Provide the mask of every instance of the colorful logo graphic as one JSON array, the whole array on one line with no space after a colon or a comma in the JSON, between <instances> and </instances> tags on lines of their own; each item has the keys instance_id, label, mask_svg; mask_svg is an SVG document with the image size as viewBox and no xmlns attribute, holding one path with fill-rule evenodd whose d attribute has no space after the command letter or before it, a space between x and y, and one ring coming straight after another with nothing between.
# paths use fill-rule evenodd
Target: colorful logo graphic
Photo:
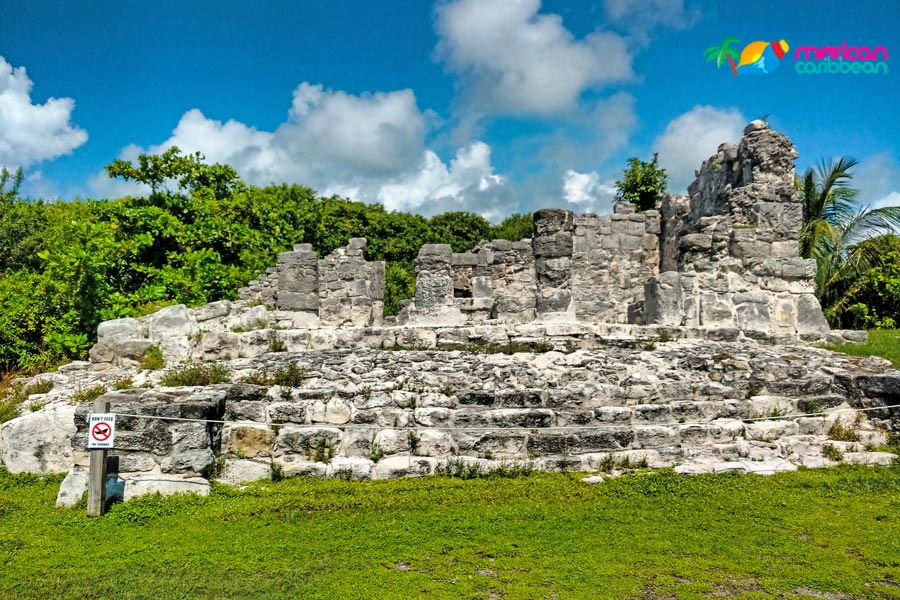
<instances>
[{"instance_id":1,"label":"colorful logo graphic","mask_svg":"<svg viewBox=\"0 0 900 600\"><path fill-rule=\"evenodd\" d=\"M759 75L771 73L776 70L789 49L788 43L784 40L780 40L771 42L755 41L748 44L739 52L730 46L735 43L739 43L738 39L729 37L724 40L719 46L712 46L704 52L708 62L716 59L717 68L721 68L723 60L727 60L734 76L743 75Z\"/></svg>"}]
</instances>

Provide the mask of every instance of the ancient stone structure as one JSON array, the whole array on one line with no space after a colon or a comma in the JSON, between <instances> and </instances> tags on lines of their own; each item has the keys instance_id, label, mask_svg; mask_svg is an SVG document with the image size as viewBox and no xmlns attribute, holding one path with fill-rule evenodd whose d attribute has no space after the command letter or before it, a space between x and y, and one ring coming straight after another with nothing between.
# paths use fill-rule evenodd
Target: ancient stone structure
<instances>
[{"instance_id":1,"label":"ancient stone structure","mask_svg":"<svg viewBox=\"0 0 900 600\"><path fill-rule=\"evenodd\" d=\"M764 122L751 122L739 146L724 144L700 169L687 197L664 196L659 209L636 213L630 204L619 204L612 215L577 215L562 209L543 209L534 214L534 240L482 242L470 252L454 254L448 245L425 245L416 260L416 294L397 318L389 318L384 323L420 325L517 324L535 321L573 321L589 323L628 323L715 330L717 336L738 335L776 339L798 338L818 339L829 331L814 293L815 261L799 258L797 241L802 223L802 205L793 184L795 151L786 135L770 131ZM281 253L277 267L241 291L241 300L255 299L277 309L274 317L278 325L298 327L379 325L383 303L383 264L364 261L365 240L351 240L350 245L319 261L310 245L298 245L293 252Z\"/></svg>"},{"instance_id":2,"label":"ancient stone structure","mask_svg":"<svg viewBox=\"0 0 900 600\"><path fill-rule=\"evenodd\" d=\"M690 199L665 197L662 213L668 216L662 244L662 273L646 282L644 316L647 323L696 326L714 329L736 329L750 336L789 336L818 337L829 328L814 293L815 260L799 258L797 241L803 221L801 198L794 187L794 148L786 136L773 132L763 122L753 122L747 128L739 146L723 144L717 154L704 163L689 189Z\"/></svg>"},{"instance_id":3,"label":"ancient stone structure","mask_svg":"<svg viewBox=\"0 0 900 600\"><path fill-rule=\"evenodd\" d=\"M366 240L356 239L322 259L308 243L280 254L276 265L238 293L239 301L220 301L193 309L173 305L145 317L102 322L89 362L76 362L35 378L53 380L51 392L30 398L23 415L0 426L0 463L13 471L70 472L57 500L63 505L78 501L86 484L86 405L70 405L77 391L98 385L112 391L127 380L134 387L104 394L120 417L110 493L125 498L151 491L208 491L208 478L238 483L268 476L273 469L284 474L376 478L427 474L450 461L475 462L488 467L502 461L530 462L538 468L595 470L624 463L674 467L684 472L731 470L770 472L832 463L821 452L827 442L853 462L891 462L893 454L863 450L885 442L887 429L900 429L900 374L881 358L856 359L818 349L806 342L864 340L863 332L830 332L813 293L814 262L799 258L796 245L803 214L793 186L794 149L787 138L754 121L738 146L723 145L700 169L687 197L664 197L658 209L636 214L630 205L616 205L613 215L579 215L555 208L536 212L532 240L481 242L469 252L454 253L448 245L425 245L416 257L416 292L397 316L383 317L385 263L365 261ZM228 372L228 383L163 388L161 371L138 370L138 362L150 346L159 346L170 371L190 363L217 363ZM828 431L837 420L854 430L857 442L829 441Z\"/></svg>"}]
</instances>

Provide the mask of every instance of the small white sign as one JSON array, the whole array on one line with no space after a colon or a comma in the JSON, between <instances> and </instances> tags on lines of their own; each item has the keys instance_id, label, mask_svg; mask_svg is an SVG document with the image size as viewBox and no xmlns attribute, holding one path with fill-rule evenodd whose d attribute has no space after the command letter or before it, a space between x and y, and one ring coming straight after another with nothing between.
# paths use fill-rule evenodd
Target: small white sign
<instances>
[{"instance_id":1,"label":"small white sign","mask_svg":"<svg viewBox=\"0 0 900 600\"><path fill-rule=\"evenodd\" d=\"M90 414L88 418L88 449L112 449L114 446L115 430L115 414L111 413L98 413L96 414Z\"/></svg>"}]
</instances>

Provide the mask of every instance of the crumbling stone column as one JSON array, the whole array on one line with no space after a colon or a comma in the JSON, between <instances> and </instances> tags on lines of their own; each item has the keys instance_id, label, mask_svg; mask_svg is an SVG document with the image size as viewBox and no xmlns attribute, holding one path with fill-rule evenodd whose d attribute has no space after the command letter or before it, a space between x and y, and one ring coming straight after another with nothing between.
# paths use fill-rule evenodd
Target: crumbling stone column
<instances>
[{"instance_id":1,"label":"crumbling stone column","mask_svg":"<svg viewBox=\"0 0 900 600\"><path fill-rule=\"evenodd\" d=\"M366 238L352 238L346 248L338 248L330 255L319 261L319 284L320 320L322 326L368 326L380 324L383 313L383 301L385 270L384 262L367 262L364 257L364 251L367 245Z\"/></svg>"},{"instance_id":2,"label":"crumbling stone column","mask_svg":"<svg viewBox=\"0 0 900 600\"><path fill-rule=\"evenodd\" d=\"M534 234L533 244L537 285L536 290L536 309L539 317L570 315L574 319L574 310L569 282L572 275L573 236L575 228L575 215L570 211L562 209L544 209L534 213Z\"/></svg>"},{"instance_id":3,"label":"crumbling stone column","mask_svg":"<svg viewBox=\"0 0 900 600\"><path fill-rule=\"evenodd\" d=\"M451 267L452 247L448 244L427 244L422 247L414 264L417 276L416 283L415 298L408 308L407 318L409 322L425 324L462 324L465 320L460 311L454 304L453 289L453 280Z\"/></svg>"}]
</instances>

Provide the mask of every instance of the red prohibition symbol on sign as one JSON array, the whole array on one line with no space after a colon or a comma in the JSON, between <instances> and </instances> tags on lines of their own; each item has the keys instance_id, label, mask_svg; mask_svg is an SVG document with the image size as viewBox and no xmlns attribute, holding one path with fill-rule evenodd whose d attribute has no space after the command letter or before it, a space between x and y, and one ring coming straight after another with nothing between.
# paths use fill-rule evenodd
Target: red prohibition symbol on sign
<instances>
[{"instance_id":1,"label":"red prohibition symbol on sign","mask_svg":"<svg viewBox=\"0 0 900 600\"><path fill-rule=\"evenodd\" d=\"M98 422L92 427L91 432L91 436L96 440L100 442L106 441L110 436L112 432L112 428L109 424L102 422Z\"/></svg>"}]
</instances>

